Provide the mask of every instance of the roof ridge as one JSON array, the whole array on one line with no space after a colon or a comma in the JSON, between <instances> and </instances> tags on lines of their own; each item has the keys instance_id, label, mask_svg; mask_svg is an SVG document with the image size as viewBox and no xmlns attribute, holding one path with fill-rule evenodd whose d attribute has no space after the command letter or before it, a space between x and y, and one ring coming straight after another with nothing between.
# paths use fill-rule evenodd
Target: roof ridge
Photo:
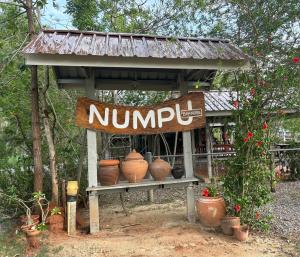
<instances>
[{"instance_id":1,"label":"roof ridge","mask_svg":"<svg viewBox=\"0 0 300 257\"><path fill-rule=\"evenodd\" d=\"M211 41L216 42L223 42L227 43L231 42L227 39L213 38L197 37L193 37L173 36L156 35L150 34L138 34L134 33L116 32L109 32L89 31L74 30L54 29L42 29L41 31L45 33L49 33L53 32L64 33L93 34L105 35L116 36L120 35L124 36L143 37L153 38L170 39L189 40Z\"/></svg>"}]
</instances>

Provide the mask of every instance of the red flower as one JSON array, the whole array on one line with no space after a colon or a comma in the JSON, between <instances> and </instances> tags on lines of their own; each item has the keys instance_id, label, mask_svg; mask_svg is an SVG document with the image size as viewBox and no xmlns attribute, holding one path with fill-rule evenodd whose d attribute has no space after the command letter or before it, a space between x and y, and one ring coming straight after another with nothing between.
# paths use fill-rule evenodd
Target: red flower
<instances>
[{"instance_id":1,"label":"red flower","mask_svg":"<svg viewBox=\"0 0 300 257\"><path fill-rule=\"evenodd\" d=\"M256 212L256 220L259 220L261 216L262 215L258 212Z\"/></svg>"},{"instance_id":2,"label":"red flower","mask_svg":"<svg viewBox=\"0 0 300 257\"><path fill-rule=\"evenodd\" d=\"M257 147L261 147L263 144L263 142L261 141L257 141L256 144Z\"/></svg>"},{"instance_id":3,"label":"red flower","mask_svg":"<svg viewBox=\"0 0 300 257\"><path fill-rule=\"evenodd\" d=\"M265 130L268 128L268 125L266 121L263 123L262 129Z\"/></svg>"},{"instance_id":4,"label":"red flower","mask_svg":"<svg viewBox=\"0 0 300 257\"><path fill-rule=\"evenodd\" d=\"M238 104L239 104L237 100L234 100L233 102L233 106L236 108L238 108Z\"/></svg>"},{"instance_id":5,"label":"red flower","mask_svg":"<svg viewBox=\"0 0 300 257\"><path fill-rule=\"evenodd\" d=\"M254 96L256 91L255 92L255 88L252 88L250 91L251 96Z\"/></svg>"},{"instance_id":6,"label":"red flower","mask_svg":"<svg viewBox=\"0 0 300 257\"><path fill-rule=\"evenodd\" d=\"M246 137L242 140L246 143L250 140L248 139L250 138Z\"/></svg>"},{"instance_id":7,"label":"red flower","mask_svg":"<svg viewBox=\"0 0 300 257\"><path fill-rule=\"evenodd\" d=\"M240 212L241 208L242 207L238 204L237 203L234 207L235 212L238 212L236 213Z\"/></svg>"},{"instance_id":8,"label":"red flower","mask_svg":"<svg viewBox=\"0 0 300 257\"><path fill-rule=\"evenodd\" d=\"M295 56L294 58L293 56L293 61L296 65L299 61L299 57Z\"/></svg>"},{"instance_id":9,"label":"red flower","mask_svg":"<svg viewBox=\"0 0 300 257\"><path fill-rule=\"evenodd\" d=\"M208 188L205 188L202 192L202 196L209 197L209 192Z\"/></svg>"},{"instance_id":10,"label":"red flower","mask_svg":"<svg viewBox=\"0 0 300 257\"><path fill-rule=\"evenodd\" d=\"M249 131L247 135L248 138L252 138L253 137L253 133Z\"/></svg>"}]
</instances>

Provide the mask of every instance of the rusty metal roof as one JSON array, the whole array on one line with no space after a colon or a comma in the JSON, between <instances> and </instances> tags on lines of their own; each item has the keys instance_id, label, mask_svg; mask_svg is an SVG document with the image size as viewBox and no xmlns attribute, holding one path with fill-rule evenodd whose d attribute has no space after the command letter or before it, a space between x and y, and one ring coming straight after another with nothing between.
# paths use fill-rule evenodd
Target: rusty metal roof
<instances>
[{"instance_id":1,"label":"rusty metal roof","mask_svg":"<svg viewBox=\"0 0 300 257\"><path fill-rule=\"evenodd\" d=\"M97 56L122 57L163 58L176 59L219 60L249 60L248 56L243 53L240 49L232 45L228 40L224 40L211 38L173 37L146 35L118 33L84 32L82 31L58 30L44 30L22 50L24 54L48 54L52 55L56 54L60 55Z\"/></svg>"}]
</instances>

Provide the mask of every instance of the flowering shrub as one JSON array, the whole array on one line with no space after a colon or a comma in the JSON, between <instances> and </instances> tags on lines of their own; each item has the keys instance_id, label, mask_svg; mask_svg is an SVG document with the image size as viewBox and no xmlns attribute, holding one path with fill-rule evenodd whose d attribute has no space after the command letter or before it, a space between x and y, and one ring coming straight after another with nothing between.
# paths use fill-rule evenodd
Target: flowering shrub
<instances>
[{"instance_id":1,"label":"flowering shrub","mask_svg":"<svg viewBox=\"0 0 300 257\"><path fill-rule=\"evenodd\" d=\"M280 66L272 72L258 71L252 73L239 72L229 76L224 80L235 93L232 94L233 116L235 127L234 135L235 139L234 146L236 155L227 161L227 165L228 171L222 179L224 194L224 198L227 204L227 210L228 214L241 217L241 222L251 225L252 227L267 228L267 222L270 217L262 217L259 211L260 207L267 203L271 200L271 179L275 174L271 176L271 159L270 146L274 139L273 129L272 125L274 121L280 119L283 109L289 108L290 101L294 89L293 85L299 85L299 69L295 66L298 66L299 59L293 57L293 63L298 64L290 69Z\"/></svg>"}]
</instances>

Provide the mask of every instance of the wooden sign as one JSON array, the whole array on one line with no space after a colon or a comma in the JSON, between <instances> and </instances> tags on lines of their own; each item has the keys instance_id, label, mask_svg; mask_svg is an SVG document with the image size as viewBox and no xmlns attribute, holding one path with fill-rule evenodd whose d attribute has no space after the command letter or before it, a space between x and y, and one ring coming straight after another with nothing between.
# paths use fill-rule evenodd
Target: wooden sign
<instances>
[{"instance_id":1,"label":"wooden sign","mask_svg":"<svg viewBox=\"0 0 300 257\"><path fill-rule=\"evenodd\" d=\"M166 101L157 105L138 107L117 105L99 102L85 97L81 97L77 99L76 114L76 124L81 127L105 132L115 134L152 134L181 131L188 131L197 128L205 127L205 113L204 94L201 92L196 92L187 94L176 99Z\"/></svg>"}]
</instances>

